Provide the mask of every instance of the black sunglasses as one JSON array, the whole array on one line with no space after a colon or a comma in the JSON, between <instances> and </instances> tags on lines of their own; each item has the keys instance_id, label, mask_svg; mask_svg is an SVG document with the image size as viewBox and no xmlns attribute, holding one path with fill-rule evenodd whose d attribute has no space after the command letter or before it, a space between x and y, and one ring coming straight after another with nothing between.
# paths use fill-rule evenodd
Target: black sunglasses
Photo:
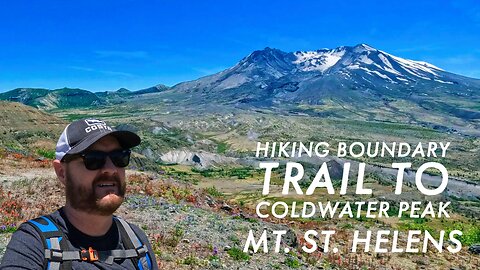
<instances>
[{"instance_id":1,"label":"black sunglasses","mask_svg":"<svg viewBox=\"0 0 480 270\"><path fill-rule=\"evenodd\" d=\"M82 157L85 167L89 170L96 170L101 168L105 165L107 156L111 159L112 163L117 167L124 167L128 166L130 158L131 150L127 149L123 149L121 150L115 150L110 152L96 151L89 151L84 153L71 155L66 155L63 160L64 162L68 162L79 157Z\"/></svg>"}]
</instances>

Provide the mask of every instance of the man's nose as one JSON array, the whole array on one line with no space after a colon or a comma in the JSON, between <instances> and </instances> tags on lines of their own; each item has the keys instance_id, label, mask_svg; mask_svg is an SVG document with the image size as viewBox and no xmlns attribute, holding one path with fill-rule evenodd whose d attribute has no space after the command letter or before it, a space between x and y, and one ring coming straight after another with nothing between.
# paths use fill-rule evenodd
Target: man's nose
<instances>
[{"instance_id":1,"label":"man's nose","mask_svg":"<svg viewBox=\"0 0 480 270\"><path fill-rule=\"evenodd\" d=\"M106 161L103 167L102 168L102 173L108 173L112 174L117 173L118 169L118 167L113 164L112 160L107 155L106 160Z\"/></svg>"}]
</instances>

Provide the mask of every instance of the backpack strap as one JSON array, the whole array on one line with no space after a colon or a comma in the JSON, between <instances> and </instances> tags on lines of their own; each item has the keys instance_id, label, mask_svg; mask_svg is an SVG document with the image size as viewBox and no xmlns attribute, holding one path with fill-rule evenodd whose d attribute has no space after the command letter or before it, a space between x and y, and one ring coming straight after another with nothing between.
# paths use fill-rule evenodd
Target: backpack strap
<instances>
[{"instance_id":1,"label":"backpack strap","mask_svg":"<svg viewBox=\"0 0 480 270\"><path fill-rule=\"evenodd\" d=\"M90 247L88 250L73 251L69 250L68 240L64 233L52 219L47 216L40 217L27 222L34 227L41 237L44 247L44 269L51 270L57 270L72 269L72 261L87 261L93 263L97 261L104 262L110 265L117 259L131 259L136 268L140 270L148 270L152 269L147 247L141 242L127 222L120 218L114 217L116 223L119 230L126 249L120 249L105 251L97 251Z\"/></svg>"},{"instance_id":2,"label":"backpack strap","mask_svg":"<svg viewBox=\"0 0 480 270\"><path fill-rule=\"evenodd\" d=\"M44 269L54 270L67 269L71 269L71 262L62 263L62 257L63 250L68 250L68 240L65 236L63 232L52 219L46 216L42 216L27 222L34 227L41 237L44 248L44 254L45 258L44 265Z\"/></svg>"},{"instance_id":3,"label":"backpack strap","mask_svg":"<svg viewBox=\"0 0 480 270\"><path fill-rule=\"evenodd\" d=\"M132 258L132 260L136 265L137 269L142 270L147 270L152 269L152 262L150 257L148 253L148 249L146 245L142 243L135 233L131 227L126 221L119 217L114 216L114 219L120 231L122 237L122 241L127 249L129 250L133 249L138 254L136 258Z\"/></svg>"}]
</instances>

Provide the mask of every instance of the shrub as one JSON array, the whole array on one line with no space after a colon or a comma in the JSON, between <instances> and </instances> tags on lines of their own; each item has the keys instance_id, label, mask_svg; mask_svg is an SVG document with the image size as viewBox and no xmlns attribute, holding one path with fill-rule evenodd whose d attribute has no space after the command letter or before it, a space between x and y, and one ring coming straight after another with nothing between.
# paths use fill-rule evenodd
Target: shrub
<instances>
[{"instance_id":1,"label":"shrub","mask_svg":"<svg viewBox=\"0 0 480 270\"><path fill-rule=\"evenodd\" d=\"M217 149L217 153L219 154L223 154L227 152L225 151L227 151L229 147L227 143L221 142L219 144L218 142Z\"/></svg>"},{"instance_id":2,"label":"shrub","mask_svg":"<svg viewBox=\"0 0 480 270\"><path fill-rule=\"evenodd\" d=\"M448 234L453 230L460 230L463 234L457 238L464 245L470 245L480 243L480 227L476 224L455 224L452 229L446 230L446 234Z\"/></svg>"},{"instance_id":3,"label":"shrub","mask_svg":"<svg viewBox=\"0 0 480 270\"><path fill-rule=\"evenodd\" d=\"M192 255L190 255L188 256L181 261L181 264L188 265L192 265L190 266L197 265L199 264L199 260L195 257Z\"/></svg>"},{"instance_id":4,"label":"shrub","mask_svg":"<svg viewBox=\"0 0 480 270\"><path fill-rule=\"evenodd\" d=\"M41 149L37 149L37 154L43 157L49 159L53 159L51 160L55 159L55 151L53 150Z\"/></svg>"},{"instance_id":5,"label":"shrub","mask_svg":"<svg viewBox=\"0 0 480 270\"><path fill-rule=\"evenodd\" d=\"M234 247L230 249L227 252L232 259L239 261L243 260L244 261L248 261L250 258L250 256L246 253L239 249L239 248Z\"/></svg>"},{"instance_id":6,"label":"shrub","mask_svg":"<svg viewBox=\"0 0 480 270\"><path fill-rule=\"evenodd\" d=\"M221 192L217 190L215 186L211 186L213 187L208 187L204 189L208 194L214 197L221 197L225 195Z\"/></svg>"},{"instance_id":7,"label":"shrub","mask_svg":"<svg viewBox=\"0 0 480 270\"><path fill-rule=\"evenodd\" d=\"M285 263L288 267L292 268L296 268L295 269L300 267L300 262L295 258L289 256L289 257L286 258Z\"/></svg>"}]
</instances>

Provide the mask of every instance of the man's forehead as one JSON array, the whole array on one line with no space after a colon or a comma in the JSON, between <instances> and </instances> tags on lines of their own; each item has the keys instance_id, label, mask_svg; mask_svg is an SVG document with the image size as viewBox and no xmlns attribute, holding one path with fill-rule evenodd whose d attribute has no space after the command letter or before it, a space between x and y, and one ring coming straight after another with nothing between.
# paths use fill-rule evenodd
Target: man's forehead
<instances>
[{"instance_id":1,"label":"man's forehead","mask_svg":"<svg viewBox=\"0 0 480 270\"><path fill-rule=\"evenodd\" d=\"M93 144L87 149L91 150L113 150L121 148L121 146L117 138L111 135L108 135L100 139Z\"/></svg>"}]
</instances>

